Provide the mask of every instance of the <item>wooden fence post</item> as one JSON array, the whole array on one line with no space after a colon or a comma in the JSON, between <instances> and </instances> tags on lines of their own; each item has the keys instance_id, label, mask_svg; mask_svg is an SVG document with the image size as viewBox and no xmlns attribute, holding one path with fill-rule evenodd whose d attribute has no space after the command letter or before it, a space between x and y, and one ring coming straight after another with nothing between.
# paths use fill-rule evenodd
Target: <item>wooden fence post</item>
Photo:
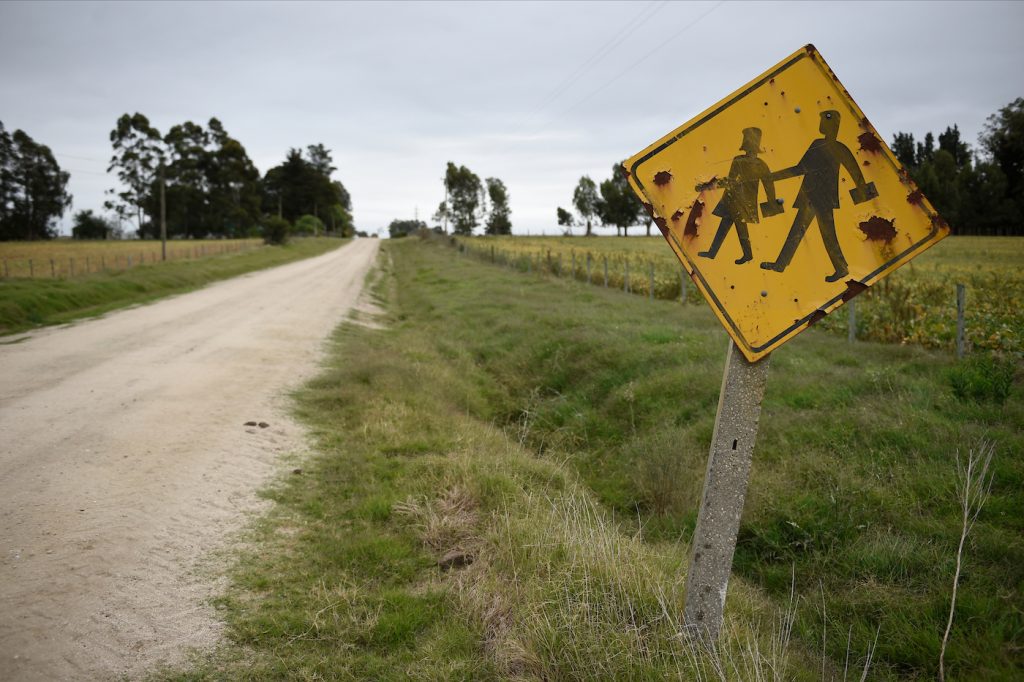
<instances>
[{"instance_id":1,"label":"wooden fence post","mask_svg":"<svg viewBox=\"0 0 1024 682\"><path fill-rule=\"evenodd\" d=\"M51 271L51 278L56 278L55 269L55 263L53 258L50 259Z\"/></svg>"},{"instance_id":2,"label":"wooden fence post","mask_svg":"<svg viewBox=\"0 0 1024 682\"><path fill-rule=\"evenodd\" d=\"M966 350L965 329L966 286L959 282L956 286L957 312L957 334L956 338L957 350L957 358L963 358Z\"/></svg>"},{"instance_id":3,"label":"wooden fence post","mask_svg":"<svg viewBox=\"0 0 1024 682\"><path fill-rule=\"evenodd\" d=\"M609 281L608 272L608 265L607 258L605 255L603 258L604 280L604 288L608 288Z\"/></svg>"},{"instance_id":4,"label":"wooden fence post","mask_svg":"<svg viewBox=\"0 0 1024 682\"><path fill-rule=\"evenodd\" d=\"M587 252L586 269L587 281L588 285L592 283L591 268L591 255L589 251Z\"/></svg>"},{"instance_id":5,"label":"wooden fence post","mask_svg":"<svg viewBox=\"0 0 1024 682\"><path fill-rule=\"evenodd\" d=\"M623 288L623 292L630 293L630 282L629 263L628 259L625 263Z\"/></svg>"},{"instance_id":6,"label":"wooden fence post","mask_svg":"<svg viewBox=\"0 0 1024 682\"><path fill-rule=\"evenodd\" d=\"M29 259L29 272L30 278L34 278L34 266L33 259Z\"/></svg>"}]
</instances>

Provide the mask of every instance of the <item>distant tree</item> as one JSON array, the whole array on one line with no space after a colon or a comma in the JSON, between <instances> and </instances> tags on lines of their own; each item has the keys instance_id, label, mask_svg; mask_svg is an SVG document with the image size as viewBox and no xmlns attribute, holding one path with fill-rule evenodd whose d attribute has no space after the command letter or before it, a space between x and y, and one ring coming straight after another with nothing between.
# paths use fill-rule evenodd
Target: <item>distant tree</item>
<instances>
[{"instance_id":1,"label":"distant tree","mask_svg":"<svg viewBox=\"0 0 1024 682\"><path fill-rule=\"evenodd\" d=\"M579 181L573 195L573 204L579 214L585 222L586 226L586 236L592 236L592 219L598 215L597 211L599 203L601 199L596 185L593 180L586 176L582 176Z\"/></svg>"},{"instance_id":2,"label":"distant tree","mask_svg":"<svg viewBox=\"0 0 1024 682\"><path fill-rule=\"evenodd\" d=\"M923 143L917 143L916 148L916 164L919 166L931 161L934 154L934 135L929 131L925 136Z\"/></svg>"},{"instance_id":3,"label":"distant tree","mask_svg":"<svg viewBox=\"0 0 1024 682\"><path fill-rule=\"evenodd\" d=\"M441 224L442 233L447 233L446 226L450 217L449 214L447 202L441 201L436 211L432 216L432 220Z\"/></svg>"},{"instance_id":4,"label":"distant tree","mask_svg":"<svg viewBox=\"0 0 1024 682\"><path fill-rule=\"evenodd\" d=\"M485 229L485 233L491 235L511 235L511 228L509 198L506 186L499 178L487 178L485 182L490 203Z\"/></svg>"},{"instance_id":5,"label":"distant tree","mask_svg":"<svg viewBox=\"0 0 1024 682\"><path fill-rule=\"evenodd\" d=\"M73 218L72 235L74 239L89 240L106 240L112 237L115 231L115 225L107 218L94 214L92 210L84 210L76 213Z\"/></svg>"},{"instance_id":6,"label":"distant tree","mask_svg":"<svg viewBox=\"0 0 1024 682\"><path fill-rule=\"evenodd\" d=\"M295 220L305 214L330 217L331 207L337 204L351 212L351 198L341 182L332 179L331 175L335 170L330 153L322 144L308 146L305 156L300 149L290 149L283 163L268 170L264 177L263 184L264 193L263 210L269 213L279 213L288 220Z\"/></svg>"},{"instance_id":7,"label":"distant tree","mask_svg":"<svg viewBox=\"0 0 1024 682\"><path fill-rule=\"evenodd\" d=\"M479 223L479 215L483 202L483 186L478 176L464 166L456 166L453 162L448 162L445 177L445 183L448 199L446 207L447 214L452 223L453 233L463 235L471 235L474 229Z\"/></svg>"},{"instance_id":8,"label":"distant tree","mask_svg":"<svg viewBox=\"0 0 1024 682\"><path fill-rule=\"evenodd\" d=\"M61 170L50 149L46 146L38 143L22 130L16 130L10 135L0 121L0 240L20 239L25 240L48 239L56 236L55 222L71 204L71 196L66 190L69 174Z\"/></svg>"},{"instance_id":9,"label":"distant tree","mask_svg":"<svg viewBox=\"0 0 1024 682\"><path fill-rule=\"evenodd\" d=\"M286 220L275 215L263 218L262 230L265 243L273 245L283 245L287 243L291 229L291 224Z\"/></svg>"},{"instance_id":10,"label":"distant tree","mask_svg":"<svg viewBox=\"0 0 1024 682\"><path fill-rule=\"evenodd\" d=\"M106 192L111 198L105 202L105 207L116 212L119 217L129 220L135 218L141 236L144 224L145 206L165 154L163 141L158 130L152 126L144 115L137 113L130 115L126 113L120 117L110 135L114 153L108 167L108 172L115 172L123 187L122 192L112 188Z\"/></svg>"},{"instance_id":11,"label":"distant tree","mask_svg":"<svg viewBox=\"0 0 1024 682\"><path fill-rule=\"evenodd\" d=\"M295 223L293 227L293 233L305 236L311 235L318 236L325 231L324 223L317 217L313 215L307 214L300 217Z\"/></svg>"},{"instance_id":12,"label":"distant tree","mask_svg":"<svg viewBox=\"0 0 1024 682\"><path fill-rule=\"evenodd\" d=\"M947 127L945 131L938 136L938 149L947 152L952 158L957 169L961 169L971 163L971 152L970 147L966 142L962 141L957 125L951 127Z\"/></svg>"},{"instance_id":13,"label":"distant tree","mask_svg":"<svg viewBox=\"0 0 1024 682\"><path fill-rule=\"evenodd\" d=\"M916 152L914 138L913 134L897 132L894 137L892 146L892 150L897 159L904 167L908 169L916 167Z\"/></svg>"},{"instance_id":14,"label":"distant tree","mask_svg":"<svg viewBox=\"0 0 1024 682\"><path fill-rule=\"evenodd\" d=\"M599 187L601 197L597 205L596 211L603 224L616 226L617 233L628 237L628 228L639 223L644 212L643 207L629 186L620 164L615 164L612 169L612 177L602 182Z\"/></svg>"},{"instance_id":15,"label":"distant tree","mask_svg":"<svg viewBox=\"0 0 1024 682\"><path fill-rule=\"evenodd\" d=\"M211 118L208 123L209 137L211 146L208 161L207 181L210 193L209 207L210 215L208 226L211 230L229 237L240 237L249 233L260 222L262 201L260 175L241 142L229 135L217 118Z\"/></svg>"},{"instance_id":16,"label":"distant tree","mask_svg":"<svg viewBox=\"0 0 1024 682\"><path fill-rule=\"evenodd\" d=\"M389 224L388 231L391 238L399 238L414 234L420 230L427 230L428 228L425 222L418 220L403 220L395 219Z\"/></svg>"},{"instance_id":17,"label":"distant tree","mask_svg":"<svg viewBox=\"0 0 1024 682\"><path fill-rule=\"evenodd\" d=\"M557 224L566 228L565 233L571 236L571 228L575 222L573 214L561 207L557 207Z\"/></svg>"},{"instance_id":18,"label":"distant tree","mask_svg":"<svg viewBox=\"0 0 1024 682\"><path fill-rule=\"evenodd\" d=\"M1016 221L1015 225L1020 233L1020 224L1024 217L1024 98L1018 98L988 118L980 139L981 144L988 157L1000 170L1006 181L1006 195L1014 207L1015 215L1011 219Z\"/></svg>"}]
</instances>

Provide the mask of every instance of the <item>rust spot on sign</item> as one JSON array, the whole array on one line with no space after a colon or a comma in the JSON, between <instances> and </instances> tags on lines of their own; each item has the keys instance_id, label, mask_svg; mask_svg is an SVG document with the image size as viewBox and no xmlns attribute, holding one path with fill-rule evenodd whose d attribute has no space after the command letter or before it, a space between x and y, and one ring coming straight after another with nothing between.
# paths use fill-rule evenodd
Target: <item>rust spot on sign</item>
<instances>
[{"instance_id":1,"label":"rust spot on sign","mask_svg":"<svg viewBox=\"0 0 1024 682\"><path fill-rule=\"evenodd\" d=\"M849 302L853 298L866 290L868 286L859 281L851 279L846 282L847 288L843 294L841 299L845 302Z\"/></svg>"},{"instance_id":2,"label":"rust spot on sign","mask_svg":"<svg viewBox=\"0 0 1024 682\"><path fill-rule=\"evenodd\" d=\"M682 218L684 214L681 210L677 210L671 215L671 220L676 221L677 221Z\"/></svg>"},{"instance_id":3,"label":"rust spot on sign","mask_svg":"<svg viewBox=\"0 0 1024 682\"><path fill-rule=\"evenodd\" d=\"M693 238L697 236L698 221L703 213L705 205L701 199L696 199L689 213L683 232L684 237L688 237Z\"/></svg>"},{"instance_id":4,"label":"rust spot on sign","mask_svg":"<svg viewBox=\"0 0 1024 682\"><path fill-rule=\"evenodd\" d=\"M868 240L889 242L895 237L896 233L893 220L887 220L877 216L873 216L869 220L859 223L859 229L866 235Z\"/></svg>"},{"instance_id":5,"label":"rust spot on sign","mask_svg":"<svg viewBox=\"0 0 1024 682\"><path fill-rule=\"evenodd\" d=\"M866 167L871 165L869 160L864 160L862 165Z\"/></svg>"},{"instance_id":6,"label":"rust spot on sign","mask_svg":"<svg viewBox=\"0 0 1024 682\"><path fill-rule=\"evenodd\" d=\"M665 185L669 183L672 177L671 172L667 171L660 171L655 174L654 179L654 184L660 187Z\"/></svg>"},{"instance_id":7,"label":"rust spot on sign","mask_svg":"<svg viewBox=\"0 0 1024 682\"><path fill-rule=\"evenodd\" d=\"M860 144L860 149L865 151L877 153L881 151L881 142L877 136L871 131L867 131L858 136L858 140Z\"/></svg>"},{"instance_id":8,"label":"rust spot on sign","mask_svg":"<svg viewBox=\"0 0 1024 682\"><path fill-rule=\"evenodd\" d=\"M717 187L718 180L717 176L713 176L712 178L705 182L697 184L695 187L695 190L702 193L707 191L716 189Z\"/></svg>"},{"instance_id":9,"label":"rust spot on sign","mask_svg":"<svg viewBox=\"0 0 1024 682\"><path fill-rule=\"evenodd\" d=\"M931 215L931 222L933 227L940 230L948 230L951 228L946 221L942 217L937 214Z\"/></svg>"},{"instance_id":10,"label":"rust spot on sign","mask_svg":"<svg viewBox=\"0 0 1024 682\"><path fill-rule=\"evenodd\" d=\"M817 309L809 316L808 321L808 326L812 326L826 316L825 310Z\"/></svg>"},{"instance_id":11,"label":"rust spot on sign","mask_svg":"<svg viewBox=\"0 0 1024 682\"><path fill-rule=\"evenodd\" d=\"M914 205L920 205L924 199L922 191L919 189L915 189L907 195L906 199L909 204Z\"/></svg>"}]
</instances>

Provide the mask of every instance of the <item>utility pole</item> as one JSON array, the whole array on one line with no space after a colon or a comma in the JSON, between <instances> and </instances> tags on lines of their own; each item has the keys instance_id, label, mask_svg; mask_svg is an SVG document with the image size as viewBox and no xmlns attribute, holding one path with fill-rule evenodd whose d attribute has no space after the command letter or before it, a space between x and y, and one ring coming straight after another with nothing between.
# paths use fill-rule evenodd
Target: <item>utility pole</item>
<instances>
[{"instance_id":1,"label":"utility pole","mask_svg":"<svg viewBox=\"0 0 1024 682\"><path fill-rule=\"evenodd\" d=\"M444 232L447 236L448 232L448 216L449 208L448 204L449 198L447 181L447 177L444 184L445 186L444 215Z\"/></svg>"},{"instance_id":2,"label":"utility pole","mask_svg":"<svg viewBox=\"0 0 1024 682\"><path fill-rule=\"evenodd\" d=\"M162 246L162 261L167 261L166 242L166 222L165 177L164 166L161 161L160 168L160 230Z\"/></svg>"}]
</instances>

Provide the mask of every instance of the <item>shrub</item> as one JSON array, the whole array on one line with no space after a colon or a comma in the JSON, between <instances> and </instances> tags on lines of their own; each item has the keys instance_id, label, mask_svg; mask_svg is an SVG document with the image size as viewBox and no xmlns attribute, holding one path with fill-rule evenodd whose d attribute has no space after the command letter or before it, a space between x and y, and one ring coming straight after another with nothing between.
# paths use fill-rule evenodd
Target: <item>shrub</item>
<instances>
[{"instance_id":1,"label":"shrub","mask_svg":"<svg viewBox=\"0 0 1024 682\"><path fill-rule=\"evenodd\" d=\"M1010 359L1000 359L990 354L971 355L962 361L949 372L949 380L955 396L960 400L978 402L991 402L1001 405L1006 401L1010 394L1016 368L1015 362Z\"/></svg>"},{"instance_id":2,"label":"shrub","mask_svg":"<svg viewBox=\"0 0 1024 682\"><path fill-rule=\"evenodd\" d=\"M289 234L291 230L291 224L286 220L277 216L270 216L265 219L262 226L264 242L268 244L277 245L282 245L287 243Z\"/></svg>"},{"instance_id":3,"label":"shrub","mask_svg":"<svg viewBox=\"0 0 1024 682\"><path fill-rule=\"evenodd\" d=\"M324 223L316 216L307 214L302 216L295 222L294 229L295 232L303 235L310 235L317 236L325 231Z\"/></svg>"}]
</instances>

